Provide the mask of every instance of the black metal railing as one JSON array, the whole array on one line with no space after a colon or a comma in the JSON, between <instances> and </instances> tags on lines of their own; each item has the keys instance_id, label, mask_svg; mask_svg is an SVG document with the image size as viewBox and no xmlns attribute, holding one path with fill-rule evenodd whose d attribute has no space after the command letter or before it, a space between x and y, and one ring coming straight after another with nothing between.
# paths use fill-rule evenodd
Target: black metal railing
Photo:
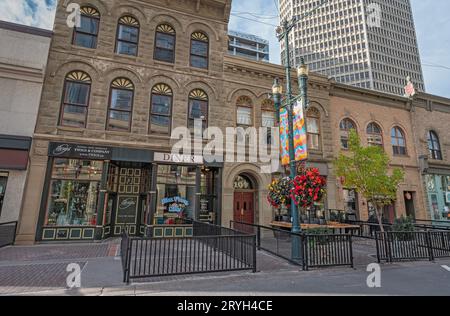
<instances>
[{"instance_id":1,"label":"black metal railing","mask_svg":"<svg viewBox=\"0 0 450 316\"><path fill-rule=\"evenodd\" d=\"M262 250L300 266L304 269L338 266L354 266L353 258L352 239L351 234L330 234L326 233L322 234L298 234L285 230L260 225L231 221L230 226L236 230L251 231L256 234L258 250ZM302 254L300 258L292 258L292 239L299 238L299 246L298 253Z\"/></svg>"},{"instance_id":2,"label":"black metal railing","mask_svg":"<svg viewBox=\"0 0 450 316\"><path fill-rule=\"evenodd\" d=\"M450 258L450 232L442 231L416 231L414 232L376 232L376 239L378 262L394 262L407 261L428 260L432 261L438 258Z\"/></svg>"},{"instance_id":3,"label":"black metal railing","mask_svg":"<svg viewBox=\"0 0 450 316\"><path fill-rule=\"evenodd\" d=\"M347 224L352 225L358 226L361 227L357 230L352 230L353 236L361 238L370 239L375 239L376 237L376 233L381 231L380 225L378 223L359 221L346 221ZM385 231L391 231L392 229L392 224L385 223L384 222L383 227Z\"/></svg>"},{"instance_id":4,"label":"black metal railing","mask_svg":"<svg viewBox=\"0 0 450 316\"><path fill-rule=\"evenodd\" d=\"M8 222L4 223L0 223L0 248L6 246L13 245L15 242L16 235L18 222Z\"/></svg>"},{"instance_id":5,"label":"black metal railing","mask_svg":"<svg viewBox=\"0 0 450 316\"><path fill-rule=\"evenodd\" d=\"M133 279L148 278L162 276L219 272L249 270L256 272L256 236L246 233L242 233L231 229L193 221L194 237L172 238L130 238L125 232L122 238L122 264L125 282L129 283Z\"/></svg>"}]
</instances>

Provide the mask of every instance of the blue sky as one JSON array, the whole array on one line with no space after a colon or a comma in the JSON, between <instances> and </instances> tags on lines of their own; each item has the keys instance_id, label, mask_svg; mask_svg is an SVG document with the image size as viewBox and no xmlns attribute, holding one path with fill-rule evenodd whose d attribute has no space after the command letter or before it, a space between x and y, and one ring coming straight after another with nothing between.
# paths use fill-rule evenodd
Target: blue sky
<instances>
[{"instance_id":1,"label":"blue sky","mask_svg":"<svg viewBox=\"0 0 450 316\"><path fill-rule=\"evenodd\" d=\"M450 14L450 0L411 0L412 4L424 73L427 92L450 98ZM258 35L271 41L271 62L280 63L278 42L274 34L274 27L268 24L278 24L276 4L279 0L234 0L232 10L233 14L230 23L230 29L239 30ZM28 25L51 29L53 24L54 16L54 9L56 0L0 0L0 19ZM264 19L254 17L245 13L255 14L259 16L263 15ZM239 18L239 16L261 21L257 22Z\"/></svg>"}]
</instances>

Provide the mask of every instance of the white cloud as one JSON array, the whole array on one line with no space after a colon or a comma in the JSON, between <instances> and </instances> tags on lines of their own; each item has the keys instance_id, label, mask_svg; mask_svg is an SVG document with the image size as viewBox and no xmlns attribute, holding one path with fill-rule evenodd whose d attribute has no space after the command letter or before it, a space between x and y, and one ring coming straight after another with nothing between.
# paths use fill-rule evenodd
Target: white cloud
<instances>
[{"instance_id":1,"label":"white cloud","mask_svg":"<svg viewBox=\"0 0 450 316\"><path fill-rule=\"evenodd\" d=\"M0 20L32 26L48 29L52 29L54 21L54 6L48 6L45 0L24 0L0 0ZM31 3L31 6L27 3Z\"/></svg>"}]
</instances>

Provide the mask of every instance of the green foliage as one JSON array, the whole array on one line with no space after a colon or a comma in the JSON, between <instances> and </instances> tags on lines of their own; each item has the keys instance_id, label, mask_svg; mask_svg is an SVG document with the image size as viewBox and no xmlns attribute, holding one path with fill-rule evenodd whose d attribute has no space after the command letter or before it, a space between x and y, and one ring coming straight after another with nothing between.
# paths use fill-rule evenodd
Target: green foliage
<instances>
[{"instance_id":1,"label":"green foliage","mask_svg":"<svg viewBox=\"0 0 450 316\"><path fill-rule=\"evenodd\" d=\"M381 209L385 206L390 205L397 199L398 184L404 180L404 172L397 168L393 170L391 175L389 175L389 158L383 150L383 149L377 146L373 146L363 147L356 132L352 130L349 137L349 153L341 153L335 163L336 172L337 176L343 178L343 186L353 188L364 197L367 201L372 203L375 207L379 223L381 220Z\"/></svg>"},{"instance_id":2,"label":"green foliage","mask_svg":"<svg viewBox=\"0 0 450 316\"><path fill-rule=\"evenodd\" d=\"M412 217L408 217L402 216L402 217L395 220L393 225L392 230L395 232L414 232L415 230L414 221Z\"/></svg>"}]
</instances>

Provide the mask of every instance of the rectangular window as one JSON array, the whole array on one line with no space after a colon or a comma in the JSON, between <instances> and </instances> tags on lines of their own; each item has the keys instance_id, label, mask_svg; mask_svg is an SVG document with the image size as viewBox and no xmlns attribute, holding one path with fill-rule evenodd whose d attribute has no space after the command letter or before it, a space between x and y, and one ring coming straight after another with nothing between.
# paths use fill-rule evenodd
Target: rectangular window
<instances>
[{"instance_id":1,"label":"rectangular window","mask_svg":"<svg viewBox=\"0 0 450 316\"><path fill-rule=\"evenodd\" d=\"M127 90L112 89L109 116L108 129L118 131L129 131L131 124L131 114L133 98L133 91Z\"/></svg>"},{"instance_id":2,"label":"rectangular window","mask_svg":"<svg viewBox=\"0 0 450 316\"><path fill-rule=\"evenodd\" d=\"M71 159L55 159L52 169L52 173L47 204L47 209L45 221L45 226L96 226L97 202L103 168L103 162L99 161L79 160Z\"/></svg>"},{"instance_id":3,"label":"rectangular window","mask_svg":"<svg viewBox=\"0 0 450 316\"><path fill-rule=\"evenodd\" d=\"M74 82L66 81L66 87L64 99L63 111L61 119L61 125L65 126L80 127L86 127L86 121L90 89L90 85Z\"/></svg>"},{"instance_id":4,"label":"rectangular window","mask_svg":"<svg viewBox=\"0 0 450 316\"><path fill-rule=\"evenodd\" d=\"M0 172L0 218L1 218L3 202L6 194L6 190L8 178L9 174L5 172Z\"/></svg>"},{"instance_id":5,"label":"rectangular window","mask_svg":"<svg viewBox=\"0 0 450 316\"><path fill-rule=\"evenodd\" d=\"M170 96L156 95L152 95L151 123L151 132L161 133L168 134L170 133L171 119L170 121L171 115L171 109L172 97Z\"/></svg>"},{"instance_id":6,"label":"rectangular window","mask_svg":"<svg viewBox=\"0 0 450 316\"><path fill-rule=\"evenodd\" d=\"M119 25L118 35L117 48L117 53L126 55L137 56L139 30L138 28L124 25Z\"/></svg>"},{"instance_id":7,"label":"rectangular window","mask_svg":"<svg viewBox=\"0 0 450 316\"><path fill-rule=\"evenodd\" d=\"M157 32L155 41L155 43L156 41L155 54L154 58L161 61L173 63L175 59L174 50L175 52L175 36L171 34Z\"/></svg>"},{"instance_id":8,"label":"rectangular window","mask_svg":"<svg viewBox=\"0 0 450 316\"><path fill-rule=\"evenodd\" d=\"M207 127L208 117L208 103L209 102L192 99L189 102L189 107L188 126L191 130L195 127L194 126L195 119L200 119L203 121L202 125L204 131Z\"/></svg>"},{"instance_id":9,"label":"rectangular window","mask_svg":"<svg viewBox=\"0 0 450 316\"><path fill-rule=\"evenodd\" d=\"M95 18L85 16L81 15L81 23L80 27L75 29L74 38L74 43L75 45L87 48L96 48L97 44L97 37L99 24L99 20Z\"/></svg>"},{"instance_id":10,"label":"rectangular window","mask_svg":"<svg viewBox=\"0 0 450 316\"><path fill-rule=\"evenodd\" d=\"M208 54L209 44L206 42L199 41L195 40L191 40L191 66L194 67L198 68L207 69L208 67Z\"/></svg>"},{"instance_id":11,"label":"rectangular window","mask_svg":"<svg viewBox=\"0 0 450 316\"><path fill-rule=\"evenodd\" d=\"M271 145L272 143L272 128L275 127L275 113L271 111L263 111L262 114L262 127L266 128L267 130L267 145Z\"/></svg>"},{"instance_id":12,"label":"rectangular window","mask_svg":"<svg viewBox=\"0 0 450 316\"><path fill-rule=\"evenodd\" d=\"M320 150L320 139L319 120L316 118L307 118L308 141L308 148L314 150Z\"/></svg>"},{"instance_id":13,"label":"rectangular window","mask_svg":"<svg viewBox=\"0 0 450 316\"><path fill-rule=\"evenodd\" d=\"M176 224L178 218L179 219L192 218L194 214L195 201L196 197L195 191L196 171L196 167L186 167L170 165L158 165L157 186L157 196L158 196L155 220L155 224Z\"/></svg>"},{"instance_id":14,"label":"rectangular window","mask_svg":"<svg viewBox=\"0 0 450 316\"><path fill-rule=\"evenodd\" d=\"M253 125L252 118L252 109L248 107L237 107L237 125L240 126L251 126Z\"/></svg>"}]
</instances>

